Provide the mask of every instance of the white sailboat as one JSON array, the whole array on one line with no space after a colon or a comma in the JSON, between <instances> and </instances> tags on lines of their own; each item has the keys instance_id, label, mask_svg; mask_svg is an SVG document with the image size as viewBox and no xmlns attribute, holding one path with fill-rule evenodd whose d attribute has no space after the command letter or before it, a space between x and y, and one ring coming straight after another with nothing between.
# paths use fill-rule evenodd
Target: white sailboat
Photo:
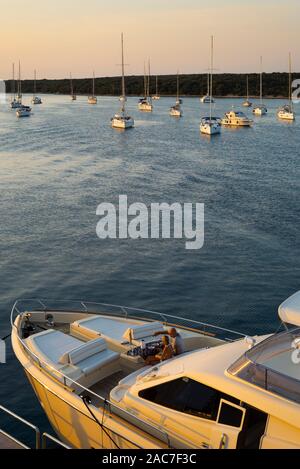
<instances>
[{"instance_id":1,"label":"white sailboat","mask_svg":"<svg viewBox=\"0 0 300 469\"><path fill-rule=\"evenodd\" d=\"M170 116L177 117L181 117L183 116L183 112L181 106L182 101L179 96L179 72L177 72L177 90L176 101L175 105L171 107L169 112Z\"/></svg>"},{"instance_id":2,"label":"white sailboat","mask_svg":"<svg viewBox=\"0 0 300 469\"><path fill-rule=\"evenodd\" d=\"M246 99L243 103L243 106L246 107L251 107L252 105L252 104L249 99L249 79L248 74L246 79L247 87L247 94Z\"/></svg>"},{"instance_id":3,"label":"white sailboat","mask_svg":"<svg viewBox=\"0 0 300 469\"><path fill-rule=\"evenodd\" d=\"M160 100L160 96L158 90L158 76L156 76L156 92L154 96L151 98L154 100Z\"/></svg>"},{"instance_id":4,"label":"white sailboat","mask_svg":"<svg viewBox=\"0 0 300 469\"><path fill-rule=\"evenodd\" d=\"M30 106L23 105L22 100L22 93L21 74L21 69L20 60L19 63L19 70L18 85L18 89L17 100L19 103L19 105L16 112L16 116L19 118L28 117L32 114L31 113L32 110Z\"/></svg>"},{"instance_id":5,"label":"white sailboat","mask_svg":"<svg viewBox=\"0 0 300 469\"><path fill-rule=\"evenodd\" d=\"M112 127L120 129L126 129L134 127L134 119L128 115L126 111L125 104L127 100L126 98L125 81L125 76L124 53L124 43L123 32L121 35L122 63L122 95L120 98L121 104L121 108L119 112L115 114L113 118L111 119L111 123Z\"/></svg>"},{"instance_id":6,"label":"white sailboat","mask_svg":"<svg viewBox=\"0 0 300 469\"><path fill-rule=\"evenodd\" d=\"M95 73L93 72L92 89L92 95L88 97L88 103L93 105L97 104L97 97L95 95Z\"/></svg>"},{"instance_id":7,"label":"white sailboat","mask_svg":"<svg viewBox=\"0 0 300 469\"><path fill-rule=\"evenodd\" d=\"M73 80L71 72L70 75L70 83L71 99L72 101L76 101L77 99L77 97L75 93L74 94Z\"/></svg>"},{"instance_id":8,"label":"white sailboat","mask_svg":"<svg viewBox=\"0 0 300 469\"><path fill-rule=\"evenodd\" d=\"M207 94L200 98L200 101L203 103L208 104L216 102L212 96L210 96L210 73L208 73L207 80Z\"/></svg>"},{"instance_id":9,"label":"white sailboat","mask_svg":"<svg viewBox=\"0 0 300 469\"><path fill-rule=\"evenodd\" d=\"M295 119L295 115L292 98L292 73L291 56L291 52L289 55L289 95L288 93L289 99L289 103L278 110L277 114L278 118L285 120L292 121L296 120Z\"/></svg>"},{"instance_id":10,"label":"white sailboat","mask_svg":"<svg viewBox=\"0 0 300 469\"><path fill-rule=\"evenodd\" d=\"M211 35L211 59L209 79L209 92L210 112L209 117L202 117L200 125L200 132L207 135L213 135L220 134L221 130L221 119L217 117L212 117L212 106L213 102L212 98L213 88L213 66L214 66L213 62L214 44L214 39Z\"/></svg>"},{"instance_id":11,"label":"white sailboat","mask_svg":"<svg viewBox=\"0 0 300 469\"><path fill-rule=\"evenodd\" d=\"M15 65L13 62L12 69L12 90L11 101L10 105L11 109L17 109L21 107L21 102L16 96L16 90L15 71ZM19 88L19 85L18 86Z\"/></svg>"},{"instance_id":12,"label":"white sailboat","mask_svg":"<svg viewBox=\"0 0 300 469\"><path fill-rule=\"evenodd\" d=\"M262 61L262 57L260 57L261 70L260 75L260 105L253 108L253 113L258 116L262 116L266 114L267 114L267 109L265 105L263 103L263 80Z\"/></svg>"},{"instance_id":13,"label":"white sailboat","mask_svg":"<svg viewBox=\"0 0 300 469\"><path fill-rule=\"evenodd\" d=\"M144 66L144 97L139 100L139 102L138 107L140 111L147 112L152 112L153 110L152 98L150 96L150 59L148 62L148 77L146 72L146 68Z\"/></svg>"},{"instance_id":14,"label":"white sailboat","mask_svg":"<svg viewBox=\"0 0 300 469\"><path fill-rule=\"evenodd\" d=\"M41 98L37 96L36 78L37 78L36 70L34 70L34 91L32 100L32 104L37 105L42 104L42 102Z\"/></svg>"}]
</instances>

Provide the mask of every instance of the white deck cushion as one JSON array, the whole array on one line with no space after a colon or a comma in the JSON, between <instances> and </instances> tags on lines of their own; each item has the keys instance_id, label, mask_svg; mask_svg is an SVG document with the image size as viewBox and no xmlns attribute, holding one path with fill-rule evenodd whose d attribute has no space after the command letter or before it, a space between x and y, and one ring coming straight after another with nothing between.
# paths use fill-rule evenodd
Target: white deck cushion
<instances>
[{"instance_id":1,"label":"white deck cushion","mask_svg":"<svg viewBox=\"0 0 300 469\"><path fill-rule=\"evenodd\" d=\"M51 329L40 333L35 334L26 339L25 338L25 342L32 352L40 358L44 360L46 363L50 361L54 363L58 363L61 356L77 347L79 347L85 343L69 335L63 333L59 331L55 331Z\"/></svg>"},{"instance_id":2,"label":"white deck cushion","mask_svg":"<svg viewBox=\"0 0 300 469\"><path fill-rule=\"evenodd\" d=\"M141 325L136 325L132 327L127 329L123 335L123 338L129 341L130 342L133 340L140 340L144 338L154 336L155 333L163 330L163 326L161 323L157 322L151 322L153 323L149 323Z\"/></svg>"},{"instance_id":3,"label":"white deck cushion","mask_svg":"<svg viewBox=\"0 0 300 469\"><path fill-rule=\"evenodd\" d=\"M60 357L59 363L69 363L75 365L85 360L90 357L106 350L106 343L104 339L95 339L82 344L71 350Z\"/></svg>"}]
</instances>

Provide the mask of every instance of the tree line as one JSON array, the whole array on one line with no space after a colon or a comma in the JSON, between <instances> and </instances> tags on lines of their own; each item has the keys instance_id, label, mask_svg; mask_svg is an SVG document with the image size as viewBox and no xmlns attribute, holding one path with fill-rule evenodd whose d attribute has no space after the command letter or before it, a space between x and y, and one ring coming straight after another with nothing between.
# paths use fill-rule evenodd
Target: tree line
<instances>
[{"instance_id":1,"label":"tree line","mask_svg":"<svg viewBox=\"0 0 300 469\"><path fill-rule=\"evenodd\" d=\"M240 97L246 95L246 74L216 74L213 79L214 95L219 97L234 96ZM264 92L264 96L269 97L286 97L288 94L288 86L289 78L287 73L263 73ZM183 96L200 96L207 93L207 74L188 74L186 75L180 75L180 94ZM70 79L44 79L36 81L37 93L66 94L70 93ZM104 77L95 79L95 95L106 95L119 96L121 93L121 77ZM161 96L170 96L176 94L177 80L176 75L163 75L158 77L158 91ZM142 96L144 92L144 76L128 76L126 79L126 92L128 96ZM92 94L92 78L84 78L82 79L73 79L74 92L79 95L85 95ZM259 74L248 74L249 82L249 92L250 96L259 96ZM33 80L22 80L22 91L25 93L32 93L34 86ZM156 89L156 78L151 76L150 83L150 93L155 95ZM11 79L6 82L6 89L9 94L12 91L14 86Z\"/></svg>"}]
</instances>

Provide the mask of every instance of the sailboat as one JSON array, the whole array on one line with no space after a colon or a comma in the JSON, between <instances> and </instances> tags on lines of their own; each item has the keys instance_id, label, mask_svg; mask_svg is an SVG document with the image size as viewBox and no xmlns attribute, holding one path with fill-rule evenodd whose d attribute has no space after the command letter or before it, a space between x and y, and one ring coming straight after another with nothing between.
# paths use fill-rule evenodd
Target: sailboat
<instances>
[{"instance_id":1,"label":"sailboat","mask_svg":"<svg viewBox=\"0 0 300 469\"><path fill-rule=\"evenodd\" d=\"M71 95L71 99L72 101L76 101L77 99L77 97L75 93L74 95L74 90L73 83L72 74L70 74L70 81Z\"/></svg>"},{"instance_id":2,"label":"sailboat","mask_svg":"<svg viewBox=\"0 0 300 469\"><path fill-rule=\"evenodd\" d=\"M252 104L249 99L249 78L248 75L246 79L247 87L247 95L246 99L243 103L243 106L246 107L251 107L252 105Z\"/></svg>"},{"instance_id":3,"label":"sailboat","mask_svg":"<svg viewBox=\"0 0 300 469\"><path fill-rule=\"evenodd\" d=\"M113 118L111 119L111 123L112 127L122 129L126 129L134 127L134 119L127 114L125 106L126 100L127 102L126 95L125 87L124 52L124 38L122 32L121 37L122 62L122 95L120 98L121 104L121 108L119 113L115 114Z\"/></svg>"},{"instance_id":4,"label":"sailboat","mask_svg":"<svg viewBox=\"0 0 300 469\"><path fill-rule=\"evenodd\" d=\"M210 73L208 73L207 80L207 94L204 96L200 98L200 101L205 104L214 103L215 101L211 95L210 97Z\"/></svg>"},{"instance_id":5,"label":"sailboat","mask_svg":"<svg viewBox=\"0 0 300 469\"><path fill-rule=\"evenodd\" d=\"M200 125L200 132L209 135L213 135L220 134L221 130L221 119L217 117L212 117L212 107L213 101L212 97L213 85L213 63L214 43L214 39L211 35L211 62L210 66L209 85L209 94L210 112L209 117L202 117Z\"/></svg>"},{"instance_id":6,"label":"sailboat","mask_svg":"<svg viewBox=\"0 0 300 469\"><path fill-rule=\"evenodd\" d=\"M92 95L88 97L88 103L93 105L97 104L97 97L95 95L95 73L93 72L92 89Z\"/></svg>"},{"instance_id":7,"label":"sailboat","mask_svg":"<svg viewBox=\"0 0 300 469\"><path fill-rule=\"evenodd\" d=\"M11 101L10 105L11 109L17 109L21 107L21 102L18 96L18 100L16 97L16 93L15 70L15 65L13 62L12 69L12 92ZM19 85L18 86L19 88Z\"/></svg>"},{"instance_id":8,"label":"sailboat","mask_svg":"<svg viewBox=\"0 0 300 469\"><path fill-rule=\"evenodd\" d=\"M144 97L140 99L138 106L139 110L141 111L148 112L152 112L153 110L152 99L150 96L150 59L148 62L148 77L146 72L146 68L144 66Z\"/></svg>"},{"instance_id":9,"label":"sailboat","mask_svg":"<svg viewBox=\"0 0 300 469\"><path fill-rule=\"evenodd\" d=\"M260 105L253 108L253 113L258 116L262 116L266 114L267 114L267 109L265 105L263 103L263 81L262 62L262 56L260 59L261 68L260 77Z\"/></svg>"},{"instance_id":10,"label":"sailboat","mask_svg":"<svg viewBox=\"0 0 300 469\"><path fill-rule=\"evenodd\" d=\"M17 100L19 103L19 105L17 109L16 114L18 118L27 117L29 117L31 114L31 110L32 110L30 106L23 105L22 102L22 95L21 76L21 69L20 60L19 62L19 68L18 85L18 89Z\"/></svg>"},{"instance_id":11,"label":"sailboat","mask_svg":"<svg viewBox=\"0 0 300 469\"><path fill-rule=\"evenodd\" d=\"M285 120L293 121L295 120L295 116L292 98L292 73L291 68L292 70L291 59L291 52L289 55L289 95L288 93L289 99L289 103L278 110L277 114L278 118Z\"/></svg>"},{"instance_id":12,"label":"sailboat","mask_svg":"<svg viewBox=\"0 0 300 469\"><path fill-rule=\"evenodd\" d=\"M183 115L182 108L181 110L181 105L182 101L179 96L179 72L177 72L177 94L175 106L172 106L170 109L170 116L177 117L182 117Z\"/></svg>"},{"instance_id":13,"label":"sailboat","mask_svg":"<svg viewBox=\"0 0 300 469\"><path fill-rule=\"evenodd\" d=\"M37 105L42 104L42 102L41 98L36 95L37 91L36 82L36 70L34 70L34 91L32 100L32 104Z\"/></svg>"},{"instance_id":14,"label":"sailboat","mask_svg":"<svg viewBox=\"0 0 300 469\"><path fill-rule=\"evenodd\" d=\"M159 100L160 98L158 91L158 76L156 76L156 91L155 95L151 98L154 100Z\"/></svg>"}]
</instances>

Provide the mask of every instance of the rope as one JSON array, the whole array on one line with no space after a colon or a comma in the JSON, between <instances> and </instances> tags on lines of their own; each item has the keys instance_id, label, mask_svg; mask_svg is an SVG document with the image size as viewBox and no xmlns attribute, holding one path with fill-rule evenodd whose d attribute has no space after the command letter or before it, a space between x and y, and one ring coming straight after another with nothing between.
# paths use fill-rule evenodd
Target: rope
<instances>
[{"instance_id":1,"label":"rope","mask_svg":"<svg viewBox=\"0 0 300 469\"><path fill-rule=\"evenodd\" d=\"M84 396L83 395L79 396L81 397L87 409L92 416L93 418L107 436L116 447L117 449L121 449L113 439L109 433L104 426L103 422L104 418L104 408L107 403L107 401L105 400L103 405L104 407L103 408L102 423L99 422L99 421L90 408L88 404L87 399L89 399L88 396Z\"/></svg>"}]
</instances>

